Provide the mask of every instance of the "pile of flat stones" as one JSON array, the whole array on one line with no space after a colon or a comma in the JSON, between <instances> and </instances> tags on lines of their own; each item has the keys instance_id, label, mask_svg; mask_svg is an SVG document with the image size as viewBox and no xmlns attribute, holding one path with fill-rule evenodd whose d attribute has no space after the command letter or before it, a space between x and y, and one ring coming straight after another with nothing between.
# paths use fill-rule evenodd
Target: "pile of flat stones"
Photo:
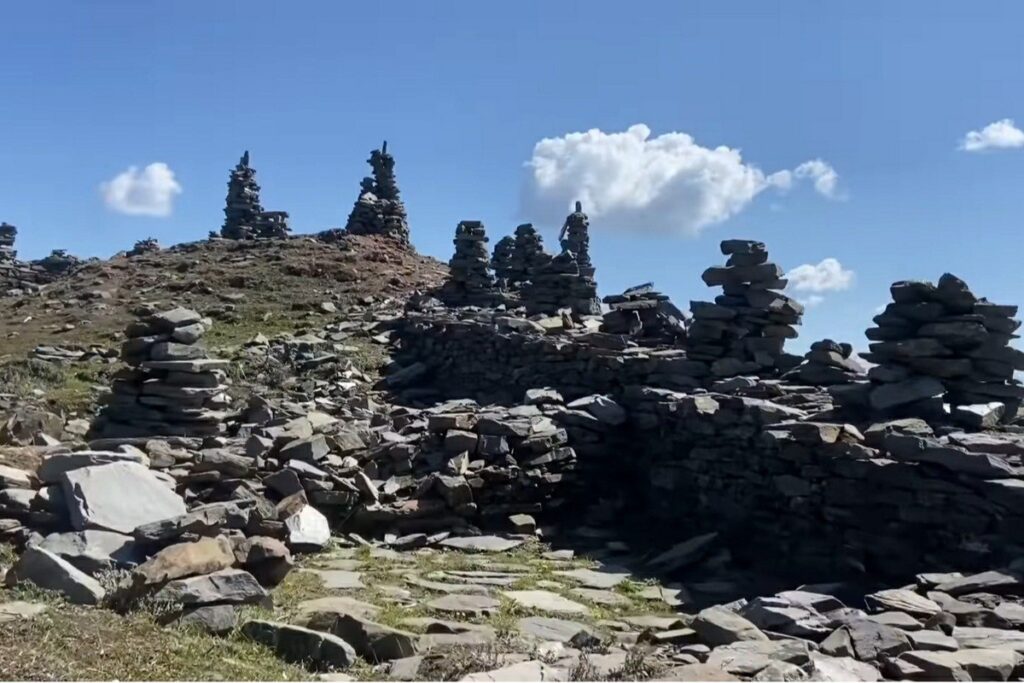
<instances>
[{"instance_id":1,"label":"pile of flat stones","mask_svg":"<svg viewBox=\"0 0 1024 683\"><path fill-rule=\"evenodd\" d=\"M581 202L577 201L573 212L566 218L561 231L560 243L563 250L569 251L574 254L581 273L585 277L593 278L595 271L589 252L589 217L583 212Z\"/></svg>"},{"instance_id":2,"label":"pile of flat stones","mask_svg":"<svg viewBox=\"0 0 1024 683\"><path fill-rule=\"evenodd\" d=\"M818 386L830 386L850 384L864 380L866 376L866 368L854 359L852 344L836 342L830 339L824 339L813 343L804 358L804 362L786 374L786 378L798 382Z\"/></svg>"},{"instance_id":3,"label":"pile of flat stones","mask_svg":"<svg viewBox=\"0 0 1024 683\"><path fill-rule=\"evenodd\" d=\"M895 282L890 289L893 300L874 320L876 326L867 330L870 353L864 354L865 359L877 364L868 374L875 386L870 395L871 406L877 410L901 410L914 414L932 414L942 411L944 400L954 405L1018 404L1024 396L1024 386L1014 378L1014 372L1024 370L1024 352L1010 346L1021 321L1016 320L1017 306L995 304L973 294L964 281L947 273L936 284L912 281Z\"/></svg>"},{"instance_id":4,"label":"pile of flat stones","mask_svg":"<svg viewBox=\"0 0 1024 683\"><path fill-rule=\"evenodd\" d=\"M545 252L541 235L536 230L532 224L527 223L519 225L515 230L513 250L509 261L506 279L511 287L516 289L531 281L534 275L551 260L550 255Z\"/></svg>"},{"instance_id":5,"label":"pile of flat stones","mask_svg":"<svg viewBox=\"0 0 1024 683\"><path fill-rule=\"evenodd\" d=\"M512 271L511 267L512 261L512 256L515 249L515 239L511 236L505 236L498 241L494 247L491 259L491 267L493 271L497 287L502 290L507 290L510 284Z\"/></svg>"},{"instance_id":6,"label":"pile of flat stones","mask_svg":"<svg viewBox=\"0 0 1024 683\"><path fill-rule=\"evenodd\" d=\"M128 326L121 357L130 367L116 374L109 397L93 428L94 436L109 438L148 436L215 436L223 433L229 400L226 383L227 361L210 359L201 340L212 323L196 312L183 307L151 314Z\"/></svg>"},{"instance_id":7,"label":"pile of flat stones","mask_svg":"<svg viewBox=\"0 0 1024 683\"><path fill-rule=\"evenodd\" d=\"M259 238L277 238L286 237L289 232L287 211L264 211L260 198L261 189L255 178L256 171L250 164L250 152L246 151L230 174L225 207L225 220L220 232L220 236L227 239L241 240Z\"/></svg>"},{"instance_id":8,"label":"pile of flat stones","mask_svg":"<svg viewBox=\"0 0 1024 683\"><path fill-rule=\"evenodd\" d=\"M661 345L679 345L686 342L686 315L672 304L668 296L654 289L653 283L646 283L626 289L622 294L606 296L603 301L611 309L604 314L601 331L612 334L627 335L642 345L656 346Z\"/></svg>"},{"instance_id":9,"label":"pile of flat stones","mask_svg":"<svg viewBox=\"0 0 1024 683\"><path fill-rule=\"evenodd\" d=\"M550 259L531 273L529 283L522 289L522 298L528 315L542 314L551 315L564 311L581 316L596 316L601 314L601 305L597 295L597 286L595 280L582 271L573 253L569 251L565 251Z\"/></svg>"},{"instance_id":10,"label":"pile of flat stones","mask_svg":"<svg viewBox=\"0 0 1024 683\"><path fill-rule=\"evenodd\" d=\"M365 235L384 235L404 244L409 244L409 226L405 207L401 200L394 169L395 159L387 150L386 140L380 150L373 150L368 161L372 169L372 177L366 177L361 181L360 192L346 223L346 232L350 234Z\"/></svg>"},{"instance_id":11,"label":"pile of flat stones","mask_svg":"<svg viewBox=\"0 0 1024 683\"><path fill-rule=\"evenodd\" d=\"M51 283L68 274L77 267L82 264L82 260L69 254L64 250L53 250L49 256L32 262L18 261L15 243L18 228L7 223L0 223L0 296L15 296L39 292L44 285Z\"/></svg>"},{"instance_id":12,"label":"pile of flat stones","mask_svg":"<svg viewBox=\"0 0 1024 683\"><path fill-rule=\"evenodd\" d=\"M474 306L485 307L495 305L497 298L494 279L490 269L487 244L488 240L483 222L466 220L458 224L453 242L455 246L455 252L449 262L449 276L439 292L439 297L447 306Z\"/></svg>"},{"instance_id":13,"label":"pile of flat stones","mask_svg":"<svg viewBox=\"0 0 1024 683\"><path fill-rule=\"evenodd\" d=\"M800 359L783 352L785 340L797 337L796 327L801 321L804 306L780 291L787 285L781 267L769 261L765 243L745 240L726 240L721 243L721 252L729 257L725 267L711 267L701 277L708 286L721 286L724 292L712 302L690 302L693 321L688 330L690 358L710 362L712 372L720 377L744 374L771 374L789 369L798 363Z\"/></svg>"},{"instance_id":14,"label":"pile of flat stones","mask_svg":"<svg viewBox=\"0 0 1024 683\"><path fill-rule=\"evenodd\" d=\"M0 263L11 262L16 259L15 242L17 234L17 228L5 222L0 223Z\"/></svg>"}]
</instances>

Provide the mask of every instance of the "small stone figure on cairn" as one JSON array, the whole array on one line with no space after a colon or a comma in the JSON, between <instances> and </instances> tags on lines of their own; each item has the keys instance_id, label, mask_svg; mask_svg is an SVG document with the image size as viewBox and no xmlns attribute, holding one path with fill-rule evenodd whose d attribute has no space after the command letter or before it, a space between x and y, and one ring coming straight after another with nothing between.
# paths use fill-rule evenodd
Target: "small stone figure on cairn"
<instances>
[{"instance_id":1,"label":"small stone figure on cairn","mask_svg":"<svg viewBox=\"0 0 1024 683\"><path fill-rule=\"evenodd\" d=\"M454 241L455 253L449 262L450 276L439 291L439 297L447 306L473 306L486 307L495 305L500 298L495 290L493 277L490 270L486 231L481 221L461 221L457 227Z\"/></svg>"},{"instance_id":2,"label":"small stone figure on cairn","mask_svg":"<svg viewBox=\"0 0 1024 683\"><path fill-rule=\"evenodd\" d=\"M372 169L373 177L365 177L361 182L359 195L346 223L346 232L355 235L385 235L405 245L409 244L409 229L405 207L401 200L394 169L395 163L394 157L387 152L387 142L384 141L380 150L373 150L368 161Z\"/></svg>"},{"instance_id":3,"label":"small stone figure on cairn","mask_svg":"<svg viewBox=\"0 0 1024 683\"><path fill-rule=\"evenodd\" d=\"M868 375L874 386L870 394L870 405L876 410L923 416L942 413L944 399L955 406L990 405L1001 414L1009 404L1015 408L1024 398L1024 386L1014 378L1014 371L1024 371L1024 352L1009 345L1021 323L1015 317L1018 306L994 304L973 294L963 280L947 273L936 283L909 281L896 282L889 288L894 302L873 319L877 326L866 330L870 352L862 356L877 365L871 368Z\"/></svg>"},{"instance_id":4,"label":"small stone figure on cairn","mask_svg":"<svg viewBox=\"0 0 1024 683\"><path fill-rule=\"evenodd\" d=\"M714 303L691 301L691 312L694 319L688 329L688 357L709 362L715 376L728 377L742 374L773 375L796 366L801 358L783 352L785 340L798 337L796 327L802 321L803 305L779 291L787 286L780 266L769 262L765 243L746 240L724 240L720 246L723 254L729 256L726 266L708 268L701 277L708 286L722 286L723 294L716 297Z\"/></svg>"}]
</instances>

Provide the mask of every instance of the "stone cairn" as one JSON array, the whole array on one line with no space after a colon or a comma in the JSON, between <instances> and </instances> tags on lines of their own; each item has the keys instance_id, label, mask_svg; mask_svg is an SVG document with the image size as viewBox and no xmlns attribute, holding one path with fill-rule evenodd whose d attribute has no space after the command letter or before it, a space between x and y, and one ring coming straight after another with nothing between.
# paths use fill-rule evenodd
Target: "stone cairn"
<instances>
[{"instance_id":1,"label":"stone cairn","mask_svg":"<svg viewBox=\"0 0 1024 683\"><path fill-rule=\"evenodd\" d=\"M559 239L562 250L572 252L576 258L581 274L586 277L594 277L595 271L589 253L589 218L582 210L582 205L581 201L576 201L574 211L566 219L560 232Z\"/></svg>"},{"instance_id":2,"label":"stone cairn","mask_svg":"<svg viewBox=\"0 0 1024 683\"><path fill-rule=\"evenodd\" d=\"M536 269L531 275L529 283L524 287L522 295L528 315L541 314L552 315L564 310L568 310L577 315L601 315L600 301L597 297L596 284L592 277L583 275L573 253L569 251L564 251Z\"/></svg>"},{"instance_id":3,"label":"stone cairn","mask_svg":"<svg viewBox=\"0 0 1024 683\"><path fill-rule=\"evenodd\" d=\"M449 263L450 274L439 294L442 301L448 306L477 306L484 307L494 305L498 300L493 276L490 270L485 228L481 221L461 221L457 227L454 240L455 252Z\"/></svg>"},{"instance_id":4,"label":"stone cairn","mask_svg":"<svg viewBox=\"0 0 1024 683\"><path fill-rule=\"evenodd\" d=\"M527 223L516 226L513 249L510 259L507 278L510 287L514 289L520 287L531 280L532 276L540 269L549 263L551 257L545 252L541 235L536 230L532 224Z\"/></svg>"},{"instance_id":5,"label":"stone cairn","mask_svg":"<svg viewBox=\"0 0 1024 683\"><path fill-rule=\"evenodd\" d=\"M152 314L128 326L121 357L130 367L116 374L109 399L93 427L94 436L105 438L126 438L144 436L168 436L197 437L220 435L224 430L225 409L229 406L225 372L229 361L209 359L201 339L211 324L196 312L185 308L177 308L164 312Z\"/></svg>"},{"instance_id":6,"label":"stone cairn","mask_svg":"<svg viewBox=\"0 0 1024 683\"><path fill-rule=\"evenodd\" d=\"M799 358L783 352L785 340L797 337L796 325L800 324L803 311L803 305L779 291L787 285L781 267L769 262L766 247L762 242L743 240L726 240L721 243L721 252L729 257L726 266L708 268L701 277L708 286L722 286L723 294L716 297L714 303L691 301L691 312L694 319L688 330L688 357L709 362L715 375L725 377L743 374L773 374L796 367Z\"/></svg>"},{"instance_id":7,"label":"stone cairn","mask_svg":"<svg viewBox=\"0 0 1024 683\"><path fill-rule=\"evenodd\" d=\"M145 254L159 252L161 248L157 239L151 237L136 242L131 250L127 252L127 256L131 257L140 256Z\"/></svg>"},{"instance_id":8,"label":"stone cairn","mask_svg":"<svg viewBox=\"0 0 1024 683\"><path fill-rule=\"evenodd\" d=\"M225 210L225 220L219 236L229 239L241 240L257 238L286 238L290 231L287 212L279 211L266 212L260 202L260 187L255 178L255 170L250 165L249 151L246 151L230 175Z\"/></svg>"},{"instance_id":9,"label":"stone cairn","mask_svg":"<svg viewBox=\"0 0 1024 683\"><path fill-rule=\"evenodd\" d=\"M15 242L18 228L5 222L0 223L0 263L12 262L16 259Z\"/></svg>"},{"instance_id":10,"label":"stone cairn","mask_svg":"<svg viewBox=\"0 0 1024 683\"><path fill-rule=\"evenodd\" d=\"M1009 346L1021 321L1016 320L1017 306L995 304L974 295L963 281L947 272L937 282L898 281L889 287L893 300L874 320L876 326L867 330L870 352L863 357L877 365L868 372L874 386L870 395L871 406L877 410L905 409L909 414L925 414L941 411L944 398L953 405L971 405L1008 402L1016 404L1024 397L1024 386L1014 379L1014 371L1024 370L1024 352Z\"/></svg>"},{"instance_id":11,"label":"stone cairn","mask_svg":"<svg viewBox=\"0 0 1024 683\"><path fill-rule=\"evenodd\" d=\"M365 177L361 182L359 195L346 223L346 230L349 234L360 235L384 235L407 245L410 241L406 210L401 200L394 169L395 159L387 150L387 141L383 142L381 149L372 151L368 162L372 168L372 177Z\"/></svg>"},{"instance_id":12,"label":"stone cairn","mask_svg":"<svg viewBox=\"0 0 1024 683\"><path fill-rule=\"evenodd\" d=\"M642 344L652 346L681 344L686 338L685 315L670 301L668 296L655 290L651 282L627 289L622 294L606 296L603 300L611 309L603 316L602 331L612 334L627 335Z\"/></svg>"},{"instance_id":13,"label":"stone cairn","mask_svg":"<svg viewBox=\"0 0 1024 683\"><path fill-rule=\"evenodd\" d=\"M515 247L515 239L511 236L505 236L495 244L491 260L491 266L494 273L497 285L499 289L504 290L508 289L510 279L512 255Z\"/></svg>"},{"instance_id":14,"label":"stone cairn","mask_svg":"<svg viewBox=\"0 0 1024 683\"><path fill-rule=\"evenodd\" d=\"M829 338L811 344L810 350L805 354L803 363L786 374L786 377L797 382L817 386L832 386L853 383L864 379L864 368L852 358L853 348L851 344L835 342Z\"/></svg>"}]
</instances>

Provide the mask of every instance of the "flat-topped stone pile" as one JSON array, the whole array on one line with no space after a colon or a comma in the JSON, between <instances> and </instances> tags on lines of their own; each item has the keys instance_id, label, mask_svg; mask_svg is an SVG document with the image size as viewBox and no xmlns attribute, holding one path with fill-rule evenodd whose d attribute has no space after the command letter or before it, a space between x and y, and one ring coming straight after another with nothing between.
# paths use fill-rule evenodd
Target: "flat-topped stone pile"
<instances>
[{"instance_id":1,"label":"flat-topped stone pile","mask_svg":"<svg viewBox=\"0 0 1024 683\"><path fill-rule=\"evenodd\" d=\"M405 244L409 244L409 226L405 207L401 199L394 169L395 163L394 157L387 151L386 140L380 150L373 150L368 161L372 169L372 177L366 177L361 181L359 194L346 223L346 231L351 234L372 235L383 235Z\"/></svg>"},{"instance_id":2,"label":"flat-topped stone pile","mask_svg":"<svg viewBox=\"0 0 1024 683\"><path fill-rule=\"evenodd\" d=\"M804 358L804 362L786 374L786 378L802 383L818 386L830 386L854 383L866 379L866 368L852 358L853 352L852 344L839 343L829 339L813 342Z\"/></svg>"},{"instance_id":3,"label":"flat-topped stone pile","mask_svg":"<svg viewBox=\"0 0 1024 683\"><path fill-rule=\"evenodd\" d=\"M545 252L541 235L536 230L532 224L526 223L516 227L514 237L514 247L510 258L507 277L509 285L513 288L519 288L530 281L535 274L550 261L551 256Z\"/></svg>"},{"instance_id":4,"label":"flat-topped stone pile","mask_svg":"<svg viewBox=\"0 0 1024 683\"><path fill-rule=\"evenodd\" d=\"M690 358L710 362L713 373L720 376L772 373L789 369L798 363L799 359L783 352L785 340L797 337L796 327L801 321L804 306L780 291L787 286L781 267L769 262L765 243L746 240L726 240L721 243L721 252L729 257L725 267L711 267L701 277L709 287L721 286L724 292L712 302L691 302L692 322L688 330Z\"/></svg>"},{"instance_id":5,"label":"flat-topped stone pile","mask_svg":"<svg viewBox=\"0 0 1024 683\"><path fill-rule=\"evenodd\" d=\"M622 294L606 296L603 301L611 309L603 316L602 331L613 334L627 335L642 345L676 345L686 342L686 316L670 301L668 296L655 290L652 282L626 289Z\"/></svg>"},{"instance_id":6,"label":"flat-topped stone pile","mask_svg":"<svg viewBox=\"0 0 1024 683\"><path fill-rule=\"evenodd\" d=\"M527 314L555 314L563 310L582 316L601 315L600 301L597 296L596 281L582 272L573 252L564 251L537 268L531 273L529 283L522 289L522 297L526 307Z\"/></svg>"},{"instance_id":7,"label":"flat-topped stone pile","mask_svg":"<svg viewBox=\"0 0 1024 683\"><path fill-rule=\"evenodd\" d=\"M1010 346L1021 321L1016 320L1017 306L994 304L972 293L965 282L947 272L936 283L905 281L895 283L889 288L894 300L874 320L876 326L867 330L870 351L864 358L878 365L870 370L869 376L875 386L870 395L871 406L878 410L899 410L930 413L941 412L943 400L955 405L998 403L1018 404L1024 396L1024 386L1014 378L1014 372L1024 370L1024 352Z\"/></svg>"},{"instance_id":8,"label":"flat-topped stone pile","mask_svg":"<svg viewBox=\"0 0 1024 683\"><path fill-rule=\"evenodd\" d=\"M190 309L178 308L152 314L128 326L121 358L131 367L116 374L111 389L112 393L93 427L95 437L113 438L149 436L212 436L224 433L225 410L229 407L225 373L229 361L210 359L201 340L211 322Z\"/></svg>"},{"instance_id":9,"label":"flat-topped stone pile","mask_svg":"<svg viewBox=\"0 0 1024 683\"><path fill-rule=\"evenodd\" d=\"M131 250L127 251L127 256L131 257L140 256L146 254L159 252L161 248L157 239L150 237L136 242Z\"/></svg>"},{"instance_id":10,"label":"flat-topped stone pile","mask_svg":"<svg viewBox=\"0 0 1024 683\"><path fill-rule=\"evenodd\" d=\"M261 189L255 178L256 171L250 164L250 152L246 151L230 174L225 209L225 220L220 232L220 237L238 240L260 238L279 238L288 236L288 213L281 211L265 212L260 199Z\"/></svg>"},{"instance_id":11,"label":"flat-topped stone pile","mask_svg":"<svg viewBox=\"0 0 1024 683\"><path fill-rule=\"evenodd\" d=\"M83 260L71 255L67 251L59 249L54 250L45 258L30 262L19 261L16 257L15 242L18 230L12 225L3 222L0 226L0 296L16 296L38 292L45 285L53 282L69 274L77 267L82 264Z\"/></svg>"},{"instance_id":12,"label":"flat-topped stone pile","mask_svg":"<svg viewBox=\"0 0 1024 683\"><path fill-rule=\"evenodd\" d=\"M447 306L493 306L498 300L493 276L490 269L486 230L482 222L468 220L458 223L454 240L455 252L449 262L449 277L439 291L439 297Z\"/></svg>"}]
</instances>

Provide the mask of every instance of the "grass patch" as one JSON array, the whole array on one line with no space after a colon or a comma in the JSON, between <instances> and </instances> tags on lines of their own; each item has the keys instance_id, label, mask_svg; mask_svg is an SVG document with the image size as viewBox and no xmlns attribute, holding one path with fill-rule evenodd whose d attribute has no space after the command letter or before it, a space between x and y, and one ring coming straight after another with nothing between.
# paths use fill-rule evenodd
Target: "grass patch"
<instances>
[{"instance_id":1,"label":"grass patch","mask_svg":"<svg viewBox=\"0 0 1024 683\"><path fill-rule=\"evenodd\" d=\"M298 606L303 602L331 594L324 586L324 582L317 574L307 571L300 571L296 568L289 572L282 582L271 591L274 602L275 612L286 615L292 615L298 612Z\"/></svg>"},{"instance_id":2,"label":"grass patch","mask_svg":"<svg viewBox=\"0 0 1024 683\"><path fill-rule=\"evenodd\" d=\"M0 364L0 386L18 398L26 398L41 391L50 407L65 413L90 412L97 394L96 387L109 384L109 377L116 365L95 362L60 364L30 358L9 360Z\"/></svg>"},{"instance_id":3,"label":"grass patch","mask_svg":"<svg viewBox=\"0 0 1024 683\"><path fill-rule=\"evenodd\" d=\"M307 680L311 675L302 669L278 660L270 650L237 636L219 638L188 629L164 628L155 623L151 615L139 612L124 616L102 609L60 604L33 619L13 621L0 625L0 671L7 680Z\"/></svg>"}]
</instances>

